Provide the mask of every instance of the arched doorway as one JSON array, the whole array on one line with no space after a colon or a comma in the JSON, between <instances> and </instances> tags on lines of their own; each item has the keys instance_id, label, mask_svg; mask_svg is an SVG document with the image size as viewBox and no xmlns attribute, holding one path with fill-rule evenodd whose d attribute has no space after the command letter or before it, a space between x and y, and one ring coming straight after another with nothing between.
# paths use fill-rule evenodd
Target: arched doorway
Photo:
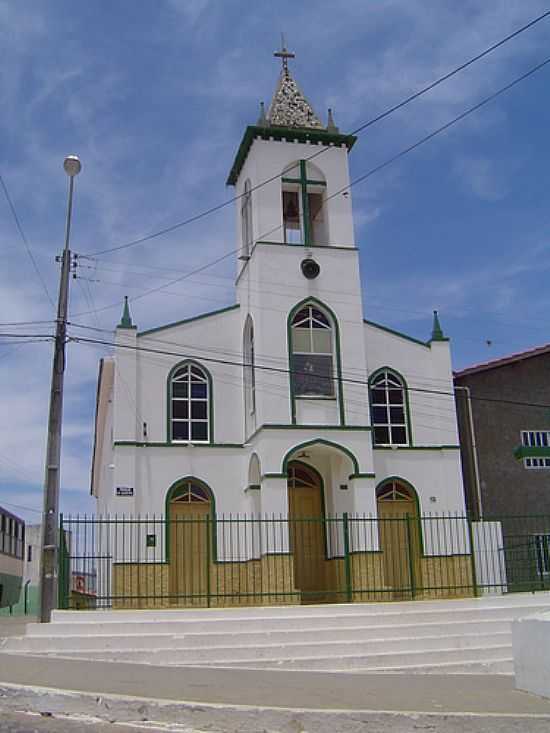
<instances>
[{"instance_id":1,"label":"arched doorway","mask_svg":"<svg viewBox=\"0 0 550 733\"><path fill-rule=\"evenodd\" d=\"M385 586L391 589L389 597L395 600L400 600L416 596L420 583L420 563L421 547L417 497L413 487L400 479L389 479L378 486L376 491L380 544L383 555Z\"/></svg>"},{"instance_id":2,"label":"arched doorway","mask_svg":"<svg viewBox=\"0 0 550 733\"><path fill-rule=\"evenodd\" d=\"M213 502L211 492L205 484L192 477L181 481L171 488L166 501L167 523L167 544L169 568L169 590L172 604L180 606L208 606L208 578L210 570L209 548L213 528L209 520L213 509Z\"/></svg>"},{"instance_id":3,"label":"arched doorway","mask_svg":"<svg viewBox=\"0 0 550 733\"><path fill-rule=\"evenodd\" d=\"M287 468L288 481L289 523L290 548L293 556L294 572L294 585L302 594L302 603L314 603L323 600L322 592L325 588L325 567L326 563L323 488L323 482L321 476L313 467L299 461L290 461Z\"/></svg>"}]
</instances>

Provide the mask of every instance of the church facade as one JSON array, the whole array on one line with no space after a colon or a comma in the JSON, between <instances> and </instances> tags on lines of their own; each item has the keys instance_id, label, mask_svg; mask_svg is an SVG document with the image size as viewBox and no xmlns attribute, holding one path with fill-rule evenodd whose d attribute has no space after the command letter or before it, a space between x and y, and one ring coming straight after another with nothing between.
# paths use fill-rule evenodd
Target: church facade
<instances>
[{"instance_id":1,"label":"church facade","mask_svg":"<svg viewBox=\"0 0 550 733\"><path fill-rule=\"evenodd\" d=\"M187 514L287 518L299 517L424 515L430 512L465 514L449 343L443 334L435 312L431 338L424 342L364 319L358 249L355 243L348 157L356 139L337 130L330 112L327 126L322 124L292 77L284 54L283 69L271 104L256 123L246 128L227 181L236 189L236 303L229 307L141 332L132 323L127 302L116 335L114 355L101 361L98 387L92 485L99 514L179 517ZM356 541L356 551L383 552L383 533L376 532ZM420 539L424 555L441 555L426 532ZM275 550L288 553L293 541L282 533ZM247 561L263 552L241 549L239 560ZM231 559L218 540L218 560ZM437 384L437 397L421 388Z\"/></svg>"}]
</instances>

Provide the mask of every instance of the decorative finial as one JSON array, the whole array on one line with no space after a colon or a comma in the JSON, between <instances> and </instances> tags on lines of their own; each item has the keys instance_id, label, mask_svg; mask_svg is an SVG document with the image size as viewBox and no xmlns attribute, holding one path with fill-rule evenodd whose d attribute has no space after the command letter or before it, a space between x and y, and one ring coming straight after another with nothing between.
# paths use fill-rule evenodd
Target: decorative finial
<instances>
[{"instance_id":1,"label":"decorative finial","mask_svg":"<svg viewBox=\"0 0 550 733\"><path fill-rule=\"evenodd\" d=\"M288 76L288 59L295 58L295 54L287 50L285 42L284 34L281 33L281 51L275 52L274 55L277 58L281 58L282 62L282 69L285 76Z\"/></svg>"},{"instance_id":2,"label":"decorative finial","mask_svg":"<svg viewBox=\"0 0 550 733\"><path fill-rule=\"evenodd\" d=\"M439 319L437 310L433 310L433 325L432 330L431 341L446 341L448 340L445 336L442 330Z\"/></svg>"},{"instance_id":3,"label":"decorative finial","mask_svg":"<svg viewBox=\"0 0 550 733\"><path fill-rule=\"evenodd\" d=\"M124 296L124 302L123 311L120 323L119 322L118 328L135 328L133 325L129 309L128 296Z\"/></svg>"},{"instance_id":4,"label":"decorative finial","mask_svg":"<svg viewBox=\"0 0 550 733\"><path fill-rule=\"evenodd\" d=\"M268 121L266 116L264 102L260 102L260 114L257 122L257 126L267 127L268 125Z\"/></svg>"},{"instance_id":5,"label":"decorative finial","mask_svg":"<svg viewBox=\"0 0 550 733\"><path fill-rule=\"evenodd\" d=\"M339 129L335 124L331 108L328 108L328 110L327 131L333 133L339 133Z\"/></svg>"}]
</instances>

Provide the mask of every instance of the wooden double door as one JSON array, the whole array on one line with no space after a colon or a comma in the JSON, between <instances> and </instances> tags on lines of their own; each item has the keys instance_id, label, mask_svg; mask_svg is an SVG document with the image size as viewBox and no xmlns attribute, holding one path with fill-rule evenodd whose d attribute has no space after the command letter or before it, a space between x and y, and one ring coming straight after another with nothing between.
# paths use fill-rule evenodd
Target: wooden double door
<instances>
[{"instance_id":1,"label":"wooden double door","mask_svg":"<svg viewBox=\"0 0 550 733\"><path fill-rule=\"evenodd\" d=\"M302 603L314 603L326 600L323 592L326 588L326 532L324 510L322 479L318 472L310 466L299 461L292 461L288 466L289 537L294 569L294 587L302 593Z\"/></svg>"}]
</instances>

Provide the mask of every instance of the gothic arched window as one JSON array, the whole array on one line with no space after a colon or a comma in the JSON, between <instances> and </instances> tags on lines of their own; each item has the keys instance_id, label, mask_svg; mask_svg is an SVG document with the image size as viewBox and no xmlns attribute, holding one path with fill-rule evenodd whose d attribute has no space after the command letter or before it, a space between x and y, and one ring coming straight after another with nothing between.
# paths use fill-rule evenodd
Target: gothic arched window
<instances>
[{"instance_id":1,"label":"gothic arched window","mask_svg":"<svg viewBox=\"0 0 550 733\"><path fill-rule=\"evenodd\" d=\"M319 245L328 244L325 207L326 183L324 176L316 166L304 160L300 160L294 163L283 171L282 186L283 229L285 243L292 244Z\"/></svg>"},{"instance_id":2,"label":"gothic arched window","mask_svg":"<svg viewBox=\"0 0 550 733\"><path fill-rule=\"evenodd\" d=\"M244 189L241 202L241 215L242 237L242 257L249 257L252 245L252 203L251 184L249 179L247 179L244 184Z\"/></svg>"},{"instance_id":3,"label":"gothic arched window","mask_svg":"<svg viewBox=\"0 0 550 733\"><path fill-rule=\"evenodd\" d=\"M407 445L410 439L408 423L406 392L406 386L403 380L395 373L387 368L376 373L369 382L371 417L375 445Z\"/></svg>"},{"instance_id":4,"label":"gothic arched window","mask_svg":"<svg viewBox=\"0 0 550 733\"><path fill-rule=\"evenodd\" d=\"M255 412L256 393L255 376L255 357L254 334L254 328L252 319L249 314L245 323L243 351L244 371L245 408L249 415Z\"/></svg>"},{"instance_id":5,"label":"gothic arched window","mask_svg":"<svg viewBox=\"0 0 550 733\"><path fill-rule=\"evenodd\" d=\"M170 438L172 442L209 442L211 433L210 416L210 377L204 369L193 363L187 363L177 368L171 375L169 386L170 394L170 413L169 417L170 431Z\"/></svg>"},{"instance_id":6,"label":"gothic arched window","mask_svg":"<svg viewBox=\"0 0 550 733\"><path fill-rule=\"evenodd\" d=\"M331 321L324 311L313 304L307 304L296 313L291 322L291 349L292 387L294 396L335 397L334 360L334 330Z\"/></svg>"}]
</instances>

